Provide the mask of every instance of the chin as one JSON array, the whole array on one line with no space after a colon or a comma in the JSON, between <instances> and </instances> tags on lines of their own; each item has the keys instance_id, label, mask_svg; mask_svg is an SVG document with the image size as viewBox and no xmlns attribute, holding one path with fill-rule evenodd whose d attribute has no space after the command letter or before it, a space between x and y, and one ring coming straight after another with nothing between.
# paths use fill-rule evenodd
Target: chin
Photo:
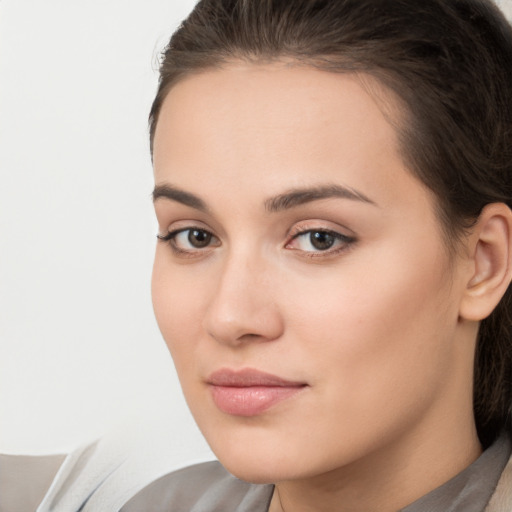
<instances>
[{"instance_id":1,"label":"chin","mask_svg":"<svg viewBox=\"0 0 512 512\"><path fill-rule=\"evenodd\" d=\"M304 441L289 434L283 436L281 432L264 431L257 429L249 431L242 428L237 432L232 429L226 429L221 436L216 432L210 437L207 431L205 436L212 450L226 470L238 478L247 482L262 484L267 484L306 478L333 468L323 466L324 460L314 460L315 456L319 455L316 449L312 452Z\"/></svg>"},{"instance_id":2,"label":"chin","mask_svg":"<svg viewBox=\"0 0 512 512\"><path fill-rule=\"evenodd\" d=\"M219 460L228 472L241 480L252 483L259 484L273 484L282 481L295 480L305 476L300 474L294 466L293 461L283 461L270 458L263 460L259 457L242 460L240 458L220 456Z\"/></svg>"}]
</instances>

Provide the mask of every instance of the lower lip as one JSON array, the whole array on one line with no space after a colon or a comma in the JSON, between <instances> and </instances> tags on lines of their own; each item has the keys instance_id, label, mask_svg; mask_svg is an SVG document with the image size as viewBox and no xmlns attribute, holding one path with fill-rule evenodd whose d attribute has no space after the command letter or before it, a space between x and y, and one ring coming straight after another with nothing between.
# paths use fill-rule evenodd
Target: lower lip
<instances>
[{"instance_id":1,"label":"lower lip","mask_svg":"<svg viewBox=\"0 0 512 512\"><path fill-rule=\"evenodd\" d=\"M257 415L262 413L271 407L293 396L302 390L305 386L292 386L288 387L276 386L260 386L240 387L211 385L210 387L214 403L222 411L228 414L248 417Z\"/></svg>"}]
</instances>

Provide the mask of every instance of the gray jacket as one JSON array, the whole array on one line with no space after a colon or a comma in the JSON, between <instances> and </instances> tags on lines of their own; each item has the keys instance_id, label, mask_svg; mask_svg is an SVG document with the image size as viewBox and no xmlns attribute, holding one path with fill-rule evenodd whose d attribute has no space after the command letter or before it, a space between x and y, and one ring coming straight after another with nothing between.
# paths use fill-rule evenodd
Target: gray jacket
<instances>
[{"instance_id":1,"label":"gray jacket","mask_svg":"<svg viewBox=\"0 0 512 512\"><path fill-rule=\"evenodd\" d=\"M175 470L149 483L139 478L135 481L130 479L130 465L126 454L114 453L99 441L67 455L50 486L51 479L63 457L28 457L0 456L0 512L61 512L267 512L274 486L250 484L231 476L216 460ZM399 512L512 512L512 469L511 444L508 436L503 436L468 468L448 482ZM39 505L43 493L49 488Z\"/></svg>"}]
</instances>

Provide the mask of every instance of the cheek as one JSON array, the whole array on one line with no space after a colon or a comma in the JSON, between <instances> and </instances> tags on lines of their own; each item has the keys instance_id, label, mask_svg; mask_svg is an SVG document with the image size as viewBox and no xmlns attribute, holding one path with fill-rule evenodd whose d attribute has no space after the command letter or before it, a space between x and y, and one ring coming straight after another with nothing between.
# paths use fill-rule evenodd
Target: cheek
<instances>
[{"instance_id":1,"label":"cheek","mask_svg":"<svg viewBox=\"0 0 512 512\"><path fill-rule=\"evenodd\" d=\"M187 270L175 267L168 262L168 256L164 247L158 247L153 268L152 281L152 294L153 306L157 322L164 339L176 363L182 357L192 353L195 341L200 340L200 335L202 312L202 306L207 290L188 276Z\"/></svg>"},{"instance_id":2,"label":"cheek","mask_svg":"<svg viewBox=\"0 0 512 512\"><path fill-rule=\"evenodd\" d=\"M315 366L314 374L319 376L318 384L334 403L341 404L338 410L351 410L363 417L369 417L382 407L398 401L401 407L408 403L415 404L421 394L428 393L433 395L448 374L453 355L450 339L456 326L457 314L447 281L447 260L442 247L435 251L431 247L411 253L382 247L377 258L365 255L363 251L328 276L311 280L306 278L296 283L297 289L287 289L293 301L289 310L288 323L293 329L292 337L300 340L301 357Z\"/></svg>"}]
</instances>

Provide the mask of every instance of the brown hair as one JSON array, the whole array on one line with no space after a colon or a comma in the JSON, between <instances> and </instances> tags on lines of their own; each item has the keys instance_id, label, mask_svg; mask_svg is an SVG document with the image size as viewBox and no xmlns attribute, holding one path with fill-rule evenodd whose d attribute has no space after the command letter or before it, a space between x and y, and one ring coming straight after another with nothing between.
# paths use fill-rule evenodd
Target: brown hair
<instances>
[{"instance_id":1,"label":"brown hair","mask_svg":"<svg viewBox=\"0 0 512 512\"><path fill-rule=\"evenodd\" d=\"M201 0L174 34L162 55L159 88L150 113L151 148L160 109L169 89L184 77L237 60L259 62L285 58L333 72L361 72L370 75L392 90L406 107L407 117L397 128L403 156L414 174L434 192L438 200L440 218L451 245L473 224L486 204L498 201L512 206L512 29L500 11L488 0ZM494 311L480 326L474 374L474 411L480 440L486 447L509 422L512 394L511 288Z\"/></svg>"}]
</instances>

